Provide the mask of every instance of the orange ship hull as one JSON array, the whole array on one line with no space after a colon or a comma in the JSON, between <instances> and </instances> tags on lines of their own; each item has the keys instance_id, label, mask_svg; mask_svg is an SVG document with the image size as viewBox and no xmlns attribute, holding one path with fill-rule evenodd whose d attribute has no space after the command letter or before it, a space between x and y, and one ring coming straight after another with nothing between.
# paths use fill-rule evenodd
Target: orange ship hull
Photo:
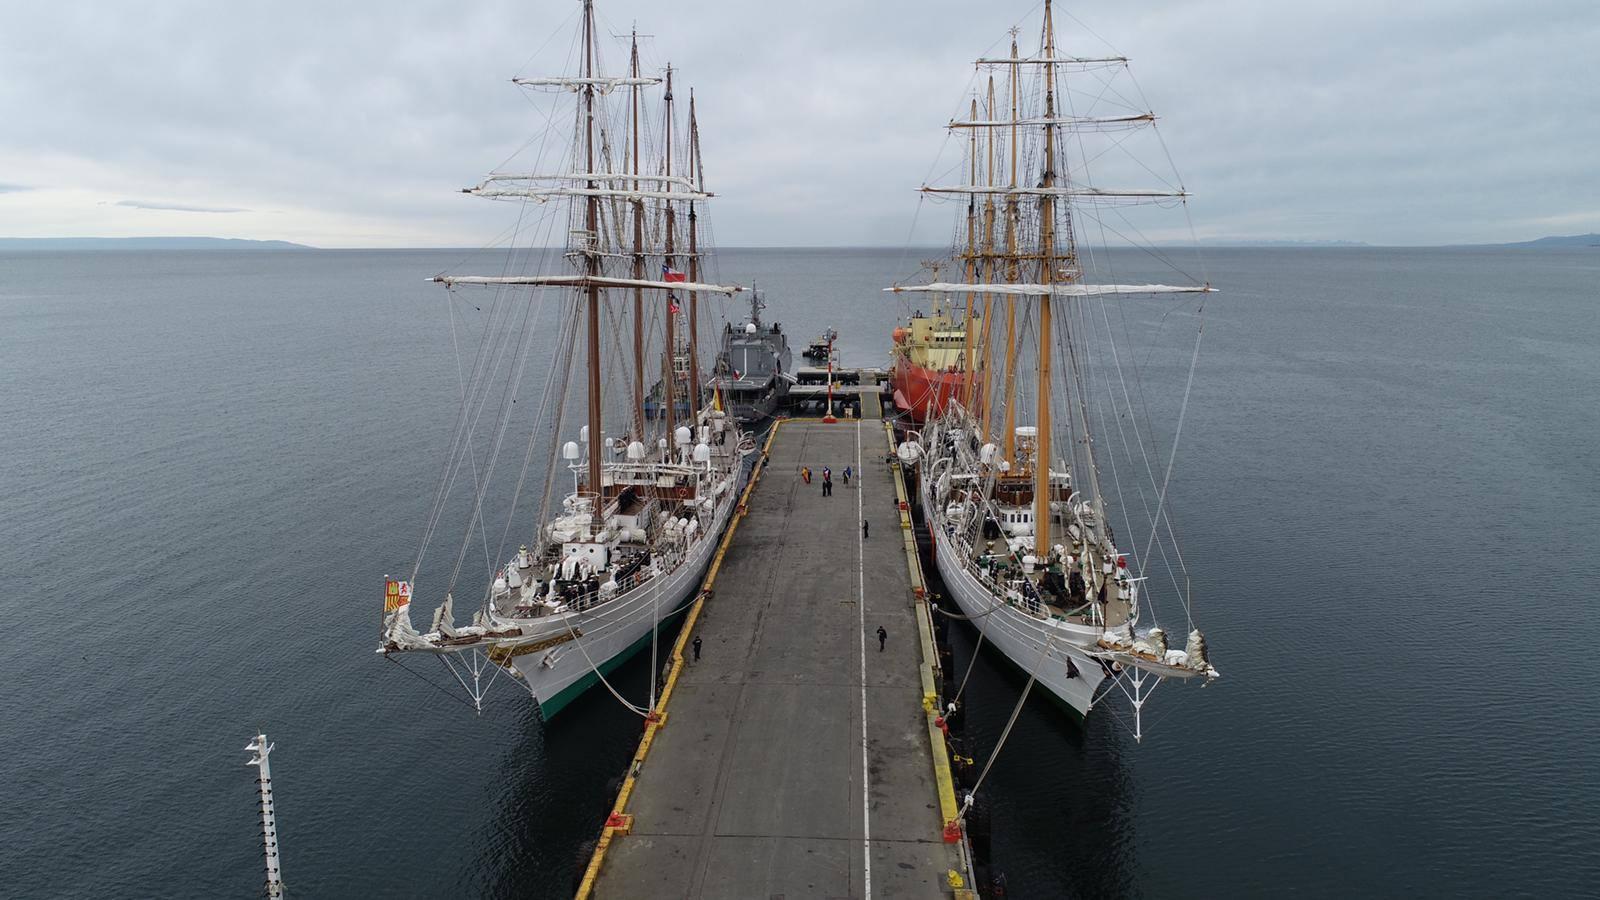
<instances>
[{"instance_id":1,"label":"orange ship hull","mask_svg":"<svg viewBox=\"0 0 1600 900\"><path fill-rule=\"evenodd\" d=\"M892 379L895 406L918 425L938 416L952 400L958 399L966 380L963 373L956 371L938 371L914 364L901 355L896 361Z\"/></svg>"}]
</instances>

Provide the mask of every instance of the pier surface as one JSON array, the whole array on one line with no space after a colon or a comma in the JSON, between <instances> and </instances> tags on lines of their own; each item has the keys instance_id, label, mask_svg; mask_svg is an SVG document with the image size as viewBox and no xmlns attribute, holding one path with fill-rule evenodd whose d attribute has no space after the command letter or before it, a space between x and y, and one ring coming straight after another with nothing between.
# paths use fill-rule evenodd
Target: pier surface
<instances>
[{"instance_id":1,"label":"pier surface","mask_svg":"<svg viewBox=\"0 0 1600 900\"><path fill-rule=\"evenodd\" d=\"M703 643L699 661L688 650L666 714L624 800L631 823L606 849L592 885L596 897L936 897L954 894L946 872L963 871L958 844L946 844L921 669L924 662L885 430L880 421L845 419L836 424L786 422L768 448L769 460L721 563L710 598L690 626ZM822 467L833 469L834 494L822 496ZM798 475L803 465L815 473L809 486ZM889 637L881 652L876 630L882 625ZM856 473L847 487L841 478L846 465Z\"/></svg>"}]
</instances>

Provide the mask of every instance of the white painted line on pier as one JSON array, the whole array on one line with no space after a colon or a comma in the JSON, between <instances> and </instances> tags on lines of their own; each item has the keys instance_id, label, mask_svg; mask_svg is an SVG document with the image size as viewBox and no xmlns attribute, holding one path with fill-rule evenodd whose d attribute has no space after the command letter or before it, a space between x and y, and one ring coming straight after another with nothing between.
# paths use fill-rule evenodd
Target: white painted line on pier
<instances>
[{"instance_id":1,"label":"white painted line on pier","mask_svg":"<svg viewBox=\"0 0 1600 900\"><path fill-rule=\"evenodd\" d=\"M870 899L872 895L871 882L870 843L870 795L868 777L866 643L864 573L864 545L865 535L860 526L864 519L864 469L862 465L861 434L862 419L857 418L857 454L855 467L857 482L858 512L858 605L860 650L862 749L863 851L864 897Z\"/></svg>"}]
</instances>

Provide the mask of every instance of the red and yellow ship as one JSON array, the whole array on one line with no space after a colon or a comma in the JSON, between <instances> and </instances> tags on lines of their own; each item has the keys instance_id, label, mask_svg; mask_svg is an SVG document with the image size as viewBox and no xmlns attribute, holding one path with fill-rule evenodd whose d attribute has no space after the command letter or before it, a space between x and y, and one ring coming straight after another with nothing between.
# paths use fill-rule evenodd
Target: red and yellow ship
<instances>
[{"instance_id":1,"label":"red and yellow ship","mask_svg":"<svg viewBox=\"0 0 1600 900\"><path fill-rule=\"evenodd\" d=\"M967 343L968 327L976 335L981 325L980 319L962 314L955 316L945 309L936 309L932 316L918 313L910 318L907 325L894 329L891 353L891 373L894 402L897 409L918 425L938 416L950 402L961 399L969 381L969 373L981 371L980 347Z\"/></svg>"}]
</instances>

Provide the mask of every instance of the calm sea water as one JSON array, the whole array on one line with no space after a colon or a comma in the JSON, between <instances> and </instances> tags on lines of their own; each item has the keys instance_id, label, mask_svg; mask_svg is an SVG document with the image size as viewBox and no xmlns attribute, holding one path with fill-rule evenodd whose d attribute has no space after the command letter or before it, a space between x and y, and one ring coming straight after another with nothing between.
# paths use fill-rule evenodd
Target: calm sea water
<instances>
[{"instance_id":1,"label":"calm sea water","mask_svg":"<svg viewBox=\"0 0 1600 900\"><path fill-rule=\"evenodd\" d=\"M442 691L436 667L405 671L373 654L383 574L410 569L435 487L459 397L444 294L421 277L458 264L461 252L80 253L0 256L0 784L0 896L251 896L262 880L253 783L242 746L260 728L279 744L273 762L287 881L296 896L567 896L632 749L639 721L604 694L590 694L545 729L511 684L497 683L481 717ZM995 860L1014 896L1483 895L1586 893L1600 880L1600 694L1590 688L1600 509L1600 251L1280 250L1209 252L1214 297L1171 494L1221 682L1210 688L1164 686L1154 697L1142 746L1110 715L1076 726L1042 695L1029 700L984 792L994 811ZM846 363L877 363L901 306L876 289L916 265L898 250L726 251L723 273L760 282L797 348L826 325L838 326ZM969 734L982 760L1002 729L1023 679L985 652L968 684ZM1193 328L1144 356L1157 434L1170 434ZM466 292L454 301L466 341L496 325ZM435 583L460 547L459 523L425 562L422 583ZM644 659L620 672L619 689L642 698L650 664ZM491 543L505 522L506 492L490 495ZM965 667L972 634L955 628L956 671ZM464 579L482 571L482 552L472 545ZM1134 309L1136 322L1157 323L1159 309Z\"/></svg>"}]
</instances>

